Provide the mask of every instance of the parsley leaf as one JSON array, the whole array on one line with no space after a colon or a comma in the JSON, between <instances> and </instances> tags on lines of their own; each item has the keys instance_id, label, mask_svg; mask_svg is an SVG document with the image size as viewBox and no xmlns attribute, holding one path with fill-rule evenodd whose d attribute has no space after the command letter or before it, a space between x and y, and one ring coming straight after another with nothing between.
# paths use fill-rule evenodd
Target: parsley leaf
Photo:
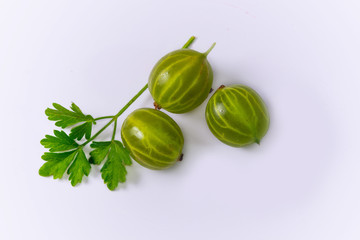
<instances>
[{"instance_id":1,"label":"parsley leaf","mask_svg":"<svg viewBox=\"0 0 360 240\"><path fill-rule=\"evenodd\" d=\"M74 186L81 182L84 175L87 176L88 176L90 172L91 166L87 159L83 150L81 149L80 149L76 152L78 152L74 160L71 165L68 169L67 173L69 174L69 180L71 181L71 185Z\"/></svg>"},{"instance_id":2,"label":"parsley leaf","mask_svg":"<svg viewBox=\"0 0 360 240\"><path fill-rule=\"evenodd\" d=\"M45 114L47 115L49 120L54 121L56 121L55 125L64 128L68 127L81 122L93 122L94 120L92 116L90 115L84 115L78 106L74 103L71 104L71 111L56 103L52 103L55 109L48 108L45 110Z\"/></svg>"},{"instance_id":3,"label":"parsley leaf","mask_svg":"<svg viewBox=\"0 0 360 240\"><path fill-rule=\"evenodd\" d=\"M45 148L49 148L50 153L51 152L55 152L71 150L77 148L79 145L63 131L54 130L54 135L56 136L46 135L40 142Z\"/></svg>"},{"instance_id":4,"label":"parsley leaf","mask_svg":"<svg viewBox=\"0 0 360 240\"><path fill-rule=\"evenodd\" d=\"M62 178L66 170L69 175L69 179L73 186L81 182L84 175L88 176L91 168L90 164L87 160L84 152L80 146L69 136L63 131L54 130L54 135L56 136L47 135L40 142L45 148L49 148L49 152L46 152L41 158L46 161L43 165L39 170L39 174L42 176L49 176L53 175L54 179Z\"/></svg>"},{"instance_id":5,"label":"parsley leaf","mask_svg":"<svg viewBox=\"0 0 360 240\"><path fill-rule=\"evenodd\" d=\"M69 175L69 179L71 182L72 186L74 186L82 181L83 175L88 176L91 168L90 164L87 160L84 151L80 148L73 151L58 153L46 152L41 158L46 161L43 165L39 170L39 174L42 176L49 176L53 175L54 179L58 179L62 178L66 170Z\"/></svg>"},{"instance_id":6,"label":"parsley leaf","mask_svg":"<svg viewBox=\"0 0 360 240\"><path fill-rule=\"evenodd\" d=\"M44 113L47 115L49 120L56 121L55 125L64 128L80 123L84 123L80 125L72 128L69 136L74 139L81 140L85 136L86 139L89 139L91 137L92 125L95 124L95 119L90 115L85 115L75 103L72 103L69 110L65 108L59 104L53 103L55 109L47 108Z\"/></svg>"},{"instance_id":7,"label":"parsley leaf","mask_svg":"<svg viewBox=\"0 0 360 240\"><path fill-rule=\"evenodd\" d=\"M100 164L107 156L107 159L100 171L104 182L110 190L115 190L119 182L126 182L126 176L127 172L125 166L127 165L131 165L131 160L129 152L122 144L120 141L114 141L108 142L93 142L90 146L95 149L89 154L91 155L90 162L96 164Z\"/></svg>"},{"instance_id":8,"label":"parsley leaf","mask_svg":"<svg viewBox=\"0 0 360 240\"><path fill-rule=\"evenodd\" d=\"M42 155L42 159L46 161L43 165L39 170L40 175L45 177L53 175L54 180L55 179L59 179L63 177L63 175L70 164L73 160L77 152L75 149L74 151L59 153L55 153L45 152L43 156Z\"/></svg>"},{"instance_id":9,"label":"parsley leaf","mask_svg":"<svg viewBox=\"0 0 360 240\"><path fill-rule=\"evenodd\" d=\"M90 152L90 157L89 162L93 164L99 165L106 157L110 149L112 141L96 142L95 141L89 146L92 148L94 148L94 150Z\"/></svg>"},{"instance_id":10,"label":"parsley leaf","mask_svg":"<svg viewBox=\"0 0 360 240\"><path fill-rule=\"evenodd\" d=\"M92 126L92 122L86 122L82 124L71 129L71 133L70 133L69 137L73 139L81 140L85 134L85 138L88 139L91 137Z\"/></svg>"}]
</instances>

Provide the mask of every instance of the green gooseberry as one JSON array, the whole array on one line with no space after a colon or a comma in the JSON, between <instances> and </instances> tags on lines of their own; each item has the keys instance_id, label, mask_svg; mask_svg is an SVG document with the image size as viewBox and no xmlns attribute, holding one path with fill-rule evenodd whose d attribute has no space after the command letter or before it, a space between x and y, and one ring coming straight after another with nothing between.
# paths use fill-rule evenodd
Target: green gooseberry
<instances>
[{"instance_id":1,"label":"green gooseberry","mask_svg":"<svg viewBox=\"0 0 360 240\"><path fill-rule=\"evenodd\" d=\"M265 104L259 95L252 88L242 85L232 85L226 87L222 85L213 95L208 102L206 109L206 120L209 128L216 138L218 138L221 142L234 147L240 147L255 143L259 144L261 139L264 137L268 130L269 126L269 115Z\"/></svg>"},{"instance_id":2,"label":"green gooseberry","mask_svg":"<svg viewBox=\"0 0 360 240\"><path fill-rule=\"evenodd\" d=\"M148 81L149 90L155 102L154 105L158 108L162 108L173 113L184 113L192 110L199 106L207 97L211 89L213 81L213 71L206 57L215 45L215 42L209 50L204 53L202 53L189 49L180 49L169 53L160 59L153 68Z\"/></svg>"},{"instance_id":3,"label":"green gooseberry","mask_svg":"<svg viewBox=\"0 0 360 240\"><path fill-rule=\"evenodd\" d=\"M127 117L124 121L121 130L121 137L125 146L130 152L131 157L141 165L150 169L158 170L167 168L173 165L176 161L181 160L184 141L183 135L181 130L177 123L168 115L158 110L147 108L142 108L134 111L130 114Z\"/></svg>"}]
</instances>

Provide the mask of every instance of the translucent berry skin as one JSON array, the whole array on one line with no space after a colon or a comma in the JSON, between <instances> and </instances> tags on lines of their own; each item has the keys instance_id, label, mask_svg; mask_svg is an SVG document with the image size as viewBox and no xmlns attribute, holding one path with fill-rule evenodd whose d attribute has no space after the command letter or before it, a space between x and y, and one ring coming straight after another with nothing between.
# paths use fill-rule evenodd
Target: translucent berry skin
<instances>
[{"instance_id":1,"label":"translucent berry skin","mask_svg":"<svg viewBox=\"0 0 360 240\"><path fill-rule=\"evenodd\" d=\"M131 157L141 165L147 168L157 170L168 168L174 164L181 156L184 142L183 134L180 128L174 120L166 114L158 110L147 108L142 108L134 111L129 115L127 117L123 123L121 131L121 137L125 146L130 152Z\"/></svg>"},{"instance_id":2,"label":"translucent berry skin","mask_svg":"<svg viewBox=\"0 0 360 240\"><path fill-rule=\"evenodd\" d=\"M152 70L148 82L149 90L156 104L160 107L172 113L184 113L192 110L199 106L207 97L212 86L213 78L213 72L211 66L207 60L206 53L202 53L189 49L181 49L169 53L159 60Z\"/></svg>"},{"instance_id":3,"label":"translucent berry skin","mask_svg":"<svg viewBox=\"0 0 360 240\"><path fill-rule=\"evenodd\" d=\"M268 130L270 121L268 112L265 104L259 95L252 89L243 85L233 85L226 87L221 87L213 94L208 103L206 109L206 120L209 128L216 138L217 138L222 142L233 147L242 147L254 143L260 143L260 140L264 137Z\"/></svg>"}]
</instances>

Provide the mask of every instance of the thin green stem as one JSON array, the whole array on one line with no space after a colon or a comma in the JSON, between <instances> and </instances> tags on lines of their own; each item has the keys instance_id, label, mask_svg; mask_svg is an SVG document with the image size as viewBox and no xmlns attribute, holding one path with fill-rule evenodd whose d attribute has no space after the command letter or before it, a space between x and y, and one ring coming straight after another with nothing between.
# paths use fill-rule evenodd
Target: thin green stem
<instances>
[{"instance_id":1,"label":"thin green stem","mask_svg":"<svg viewBox=\"0 0 360 240\"><path fill-rule=\"evenodd\" d=\"M80 146L84 146L86 145L93 140L99 135L113 122L130 106L148 87L148 84L146 84L129 102L111 119L108 123L95 134L89 139Z\"/></svg>"},{"instance_id":2,"label":"thin green stem","mask_svg":"<svg viewBox=\"0 0 360 240\"><path fill-rule=\"evenodd\" d=\"M108 118L112 118L107 124L96 133L89 139L87 141L80 145L80 147L82 147L86 145L92 141L97 137L109 126L115 121L113 134L112 136L112 140L114 140L116 132L117 124L117 120L120 115L134 102L135 102L140 95L148 88L148 84L146 84L127 104L121 109L120 110L116 115L112 116L107 116L94 119L97 120ZM183 47L184 48L188 48L192 43L195 39L195 38L193 35L185 44Z\"/></svg>"},{"instance_id":3,"label":"thin green stem","mask_svg":"<svg viewBox=\"0 0 360 240\"><path fill-rule=\"evenodd\" d=\"M117 127L117 118L114 123L114 128L112 137L112 141L114 141Z\"/></svg>"},{"instance_id":4,"label":"thin green stem","mask_svg":"<svg viewBox=\"0 0 360 240\"><path fill-rule=\"evenodd\" d=\"M119 117L134 101L148 88L148 84L147 84L131 99L115 116L114 115L114 119Z\"/></svg>"},{"instance_id":5,"label":"thin green stem","mask_svg":"<svg viewBox=\"0 0 360 240\"><path fill-rule=\"evenodd\" d=\"M206 56L210 53L213 48L215 47L216 43L211 44L213 45L203 54Z\"/></svg>"},{"instance_id":6,"label":"thin green stem","mask_svg":"<svg viewBox=\"0 0 360 240\"><path fill-rule=\"evenodd\" d=\"M111 120L102 128L88 140L82 144L81 145L81 146L85 146L86 145L90 142L92 141L99 135L110 125L111 125L112 122L115 121L115 118L114 118Z\"/></svg>"},{"instance_id":7,"label":"thin green stem","mask_svg":"<svg viewBox=\"0 0 360 240\"><path fill-rule=\"evenodd\" d=\"M94 119L95 121L105 119L113 118L115 116L104 116L102 117L96 118Z\"/></svg>"},{"instance_id":8,"label":"thin green stem","mask_svg":"<svg viewBox=\"0 0 360 240\"><path fill-rule=\"evenodd\" d=\"M193 37L189 37L191 38L186 42L182 48L184 49L189 47L193 42L195 40L195 36L191 36Z\"/></svg>"}]
</instances>

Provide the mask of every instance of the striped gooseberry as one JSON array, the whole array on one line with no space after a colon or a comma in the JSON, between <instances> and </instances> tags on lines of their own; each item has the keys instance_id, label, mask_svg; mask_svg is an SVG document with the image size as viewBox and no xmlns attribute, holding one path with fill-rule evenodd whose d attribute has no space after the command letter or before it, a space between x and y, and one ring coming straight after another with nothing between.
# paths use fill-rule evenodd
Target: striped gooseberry
<instances>
[{"instance_id":1,"label":"striped gooseberry","mask_svg":"<svg viewBox=\"0 0 360 240\"><path fill-rule=\"evenodd\" d=\"M171 166L182 157L182 152L184 141L182 131L175 121L168 115L158 110L147 108L142 108L134 111L130 114L127 117L124 121L121 130L121 137L125 146L130 152L131 157L141 165L150 169L158 170L167 168Z\"/></svg>"},{"instance_id":2,"label":"striped gooseberry","mask_svg":"<svg viewBox=\"0 0 360 240\"><path fill-rule=\"evenodd\" d=\"M260 96L251 88L243 85L232 85L226 87L222 85L213 95L208 102L206 108L206 120L209 128L216 138L218 138L221 142L234 147L240 147L255 143L259 143L266 133L269 127L269 115L266 107Z\"/></svg>"},{"instance_id":3,"label":"striped gooseberry","mask_svg":"<svg viewBox=\"0 0 360 240\"><path fill-rule=\"evenodd\" d=\"M180 49L169 53L160 59L156 64L152 70L148 82L149 90L155 102L154 105L159 108L162 108L173 113L184 113L192 110L199 106L207 97L212 86L213 78L213 71L206 57L215 45L214 43L209 50L204 53L202 53L189 49Z\"/></svg>"}]
</instances>

